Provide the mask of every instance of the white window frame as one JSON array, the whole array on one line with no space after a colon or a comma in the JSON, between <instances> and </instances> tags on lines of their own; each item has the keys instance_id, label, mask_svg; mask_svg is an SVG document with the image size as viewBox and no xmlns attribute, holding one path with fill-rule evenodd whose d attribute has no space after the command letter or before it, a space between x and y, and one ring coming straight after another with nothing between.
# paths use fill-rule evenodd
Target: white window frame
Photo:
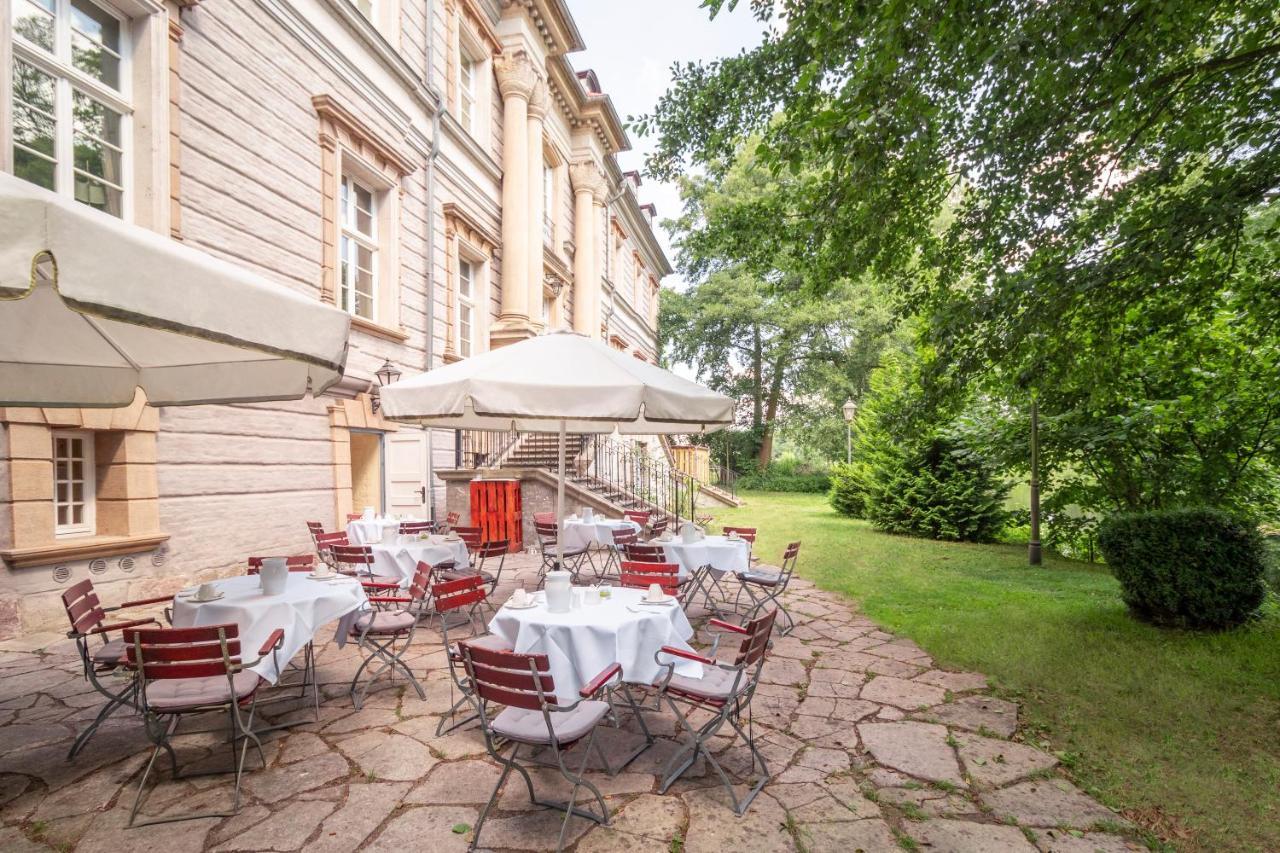
<instances>
[{"instance_id":1,"label":"white window frame","mask_svg":"<svg viewBox=\"0 0 1280 853\"><path fill-rule=\"evenodd\" d=\"M96 532L96 474L94 454L94 435L91 431L73 430L54 430L52 434L53 482L53 517L55 537L93 536ZM76 482L83 486L82 499L79 503L83 510L80 524L59 524L59 510L65 505L59 498L59 485L66 483L69 489ZM67 461L68 467L77 459L72 456L59 456L60 440L73 440L81 440L82 453L79 459L82 464L82 477L78 480L72 477L69 469L67 478L58 478L57 466L60 459ZM66 505L73 506L77 503L73 500Z\"/></svg>"},{"instance_id":2,"label":"white window frame","mask_svg":"<svg viewBox=\"0 0 1280 853\"><path fill-rule=\"evenodd\" d=\"M379 209L382 202L381 191L355 176L343 173L339 180L338 204L339 208L339 248L338 252L339 300L341 309L374 323L378 321L380 305L379 294L380 282L379 267L382 260L379 238ZM370 316L357 315L357 297L356 284L358 280L356 260L359 246L368 249L372 255L371 266ZM369 218L372 232L367 234L359 231L356 222L356 194L353 190L358 187L370 195ZM353 256L348 260L347 256L349 249Z\"/></svg>"},{"instance_id":3,"label":"white window frame","mask_svg":"<svg viewBox=\"0 0 1280 853\"><path fill-rule=\"evenodd\" d=\"M548 246L554 246L554 231L556 196L555 175L555 167L544 159L543 164L543 232L544 244Z\"/></svg>"},{"instance_id":4,"label":"white window frame","mask_svg":"<svg viewBox=\"0 0 1280 853\"><path fill-rule=\"evenodd\" d=\"M85 0L120 22L120 42L119 89L114 89L75 67L70 54L72 39L71 0L54 0L54 52L50 53L40 46L28 41L13 30L11 20L4 23L11 33L12 61L22 61L53 77L55 82L55 193L75 199L73 92L78 90L120 115L120 150L121 172L117 187L121 193L121 218L125 221L133 221L133 143L132 58L134 50L130 17L114 5L96 0ZM5 103L0 112L9 116L14 96L11 67L0 78L10 80L10 90L0 93ZM8 161L17 142L10 127L4 161ZM93 175L93 180L112 183Z\"/></svg>"},{"instance_id":5,"label":"white window frame","mask_svg":"<svg viewBox=\"0 0 1280 853\"><path fill-rule=\"evenodd\" d=\"M457 297L455 311L455 322L457 330L458 356L467 359L476 353L476 338L477 320L476 297L479 277L482 272L482 264L468 257L460 256L455 282ZM464 311L467 315L468 335L463 335L463 321ZM464 281L468 284L469 294L464 295L463 288ZM464 277L464 268L467 272Z\"/></svg>"},{"instance_id":6,"label":"white window frame","mask_svg":"<svg viewBox=\"0 0 1280 853\"><path fill-rule=\"evenodd\" d=\"M479 107L479 100L477 94L477 84L481 63L474 58L466 45L459 43L457 77L458 85L458 121L465 131L473 137L477 137L477 115Z\"/></svg>"}]
</instances>

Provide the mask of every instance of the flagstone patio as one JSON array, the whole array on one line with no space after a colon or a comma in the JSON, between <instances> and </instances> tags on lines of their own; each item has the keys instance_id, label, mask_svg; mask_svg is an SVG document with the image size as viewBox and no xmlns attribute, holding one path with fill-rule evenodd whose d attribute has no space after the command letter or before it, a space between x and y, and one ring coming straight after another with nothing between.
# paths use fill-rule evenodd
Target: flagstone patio
<instances>
[{"instance_id":1,"label":"flagstone patio","mask_svg":"<svg viewBox=\"0 0 1280 853\"><path fill-rule=\"evenodd\" d=\"M755 703L755 727L775 777L743 818L735 817L714 774L700 766L660 796L656 774L673 747L671 719L657 712L646 716L659 741L616 778L593 772L612 809L611 827L574 819L569 832L577 851L867 850L1110 852L1141 848L1125 838L1126 822L1076 788L1059 771L1055 757L1017 740L1017 706L990 695L983 675L940 670L918 646L881 630L841 598L796 578L787 597L799 625L789 637L776 639ZM416 672L425 673L426 702L398 684L374 691L358 713L347 696L347 682L360 662L354 647L338 648L326 629L316 648L324 698L317 723L306 710L265 715L271 720L298 719L301 723L264 739L268 766L245 774L245 802L239 816L124 829L148 746L137 718L122 715L102 729L73 764L64 759L75 731L94 716L102 698L88 688L69 642L54 635L0 645L0 850L77 850L247 851L462 850L498 775L474 724L437 739L437 717L451 705L450 684L438 632L419 630L411 656ZM554 849L562 815L529 806L522 784L510 782L482 831L482 850ZM143 808L150 815L224 807L231 801L230 777L213 776L181 783L161 782ZM221 732L179 738L180 755L190 762L227 760ZM721 737L720 757L730 771L750 768L745 749ZM522 556L508 561L509 580L495 597L502 602L518 574L531 579L537 562ZM535 784L568 790L556 775L535 772ZM697 608L690 615L698 627L706 618Z\"/></svg>"}]
</instances>

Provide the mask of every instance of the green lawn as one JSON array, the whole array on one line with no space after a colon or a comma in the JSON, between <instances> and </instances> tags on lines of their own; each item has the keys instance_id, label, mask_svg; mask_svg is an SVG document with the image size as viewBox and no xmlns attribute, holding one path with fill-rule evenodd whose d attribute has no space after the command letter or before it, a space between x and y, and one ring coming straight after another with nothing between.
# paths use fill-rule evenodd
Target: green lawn
<instances>
[{"instance_id":1,"label":"green lawn","mask_svg":"<svg viewBox=\"0 0 1280 853\"><path fill-rule=\"evenodd\" d=\"M1021 701L1026 738L1059 753L1077 783L1109 805L1126 812L1181 850L1280 850L1280 609L1273 597L1259 623L1235 632L1214 635L1158 630L1130 619L1118 597L1118 586L1105 568L1049 557L1040 569L1026 566L1025 547L944 543L879 534L866 523L837 516L820 495L749 493L742 509L712 511L718 522L759 526L758 555L773 558L791 538L804 541L798 572L824 588L846 593L883 627L914 639L944 667L984 671L1002 692Z\"/></svg>"}]
</instances>

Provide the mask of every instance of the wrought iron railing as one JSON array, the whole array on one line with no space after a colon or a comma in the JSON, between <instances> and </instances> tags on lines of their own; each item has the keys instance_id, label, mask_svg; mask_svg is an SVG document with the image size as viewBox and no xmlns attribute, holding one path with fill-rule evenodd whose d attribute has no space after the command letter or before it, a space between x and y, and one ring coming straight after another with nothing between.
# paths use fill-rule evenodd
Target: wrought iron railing
<instances>
[{"instance_id":1,"label":"wrought iron railing","mask_svg":"<svg viewBox=\"0 0 1280 853\"><path fill-rule=\"evenodd\" d=\"M736 498L736 493L738 473L729 468L714 462L709 465L711 478L708 484L709 485Z\"/></svg>"},{"instance_id":2,"label":"wrought iron railing","mask_svg":"<svg viewBox=\"0 0 1280 853\"><path fill-rule=\"evenodd\" d=\"M580 458L580 477L589 481L595 491L602 492L617 504L634 505L656 511L677 522L694 518L698 485L693 477L676 469L664 460L651 456L643 446L596 435L588 438Z\"/></svg>"},{"instance_id":3,"label":"wrought iron railing","mask_svg":"<svg viewBox=\"0 0 1280 853\"><path fill-rule=\"evenodd\" d=\"M456 430L455 435L455 467L462 469L472 469L496 466L520 439L522 433L511 431L498 432L471 430Z\"/></svg>"}]
</instances>

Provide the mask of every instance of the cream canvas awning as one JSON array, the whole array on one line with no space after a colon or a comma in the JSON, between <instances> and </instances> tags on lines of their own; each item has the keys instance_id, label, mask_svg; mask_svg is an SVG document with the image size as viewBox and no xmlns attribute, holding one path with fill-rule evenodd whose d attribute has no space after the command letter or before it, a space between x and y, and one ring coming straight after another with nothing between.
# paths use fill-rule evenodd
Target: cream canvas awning
<instances>
[{"instance_id":1,"label":"cream canvas awning","mask_svg":"<svg viewBox=\"0 0 1280 853\"><path fill-rule=\"evenodd\" d=\"M0 172L0 406L64 406L109 407L130 405L139 387L156 406L294 399L320 393L340 379L345 366L350 315L239 267Z\"/></svg>"}]
</instances>

